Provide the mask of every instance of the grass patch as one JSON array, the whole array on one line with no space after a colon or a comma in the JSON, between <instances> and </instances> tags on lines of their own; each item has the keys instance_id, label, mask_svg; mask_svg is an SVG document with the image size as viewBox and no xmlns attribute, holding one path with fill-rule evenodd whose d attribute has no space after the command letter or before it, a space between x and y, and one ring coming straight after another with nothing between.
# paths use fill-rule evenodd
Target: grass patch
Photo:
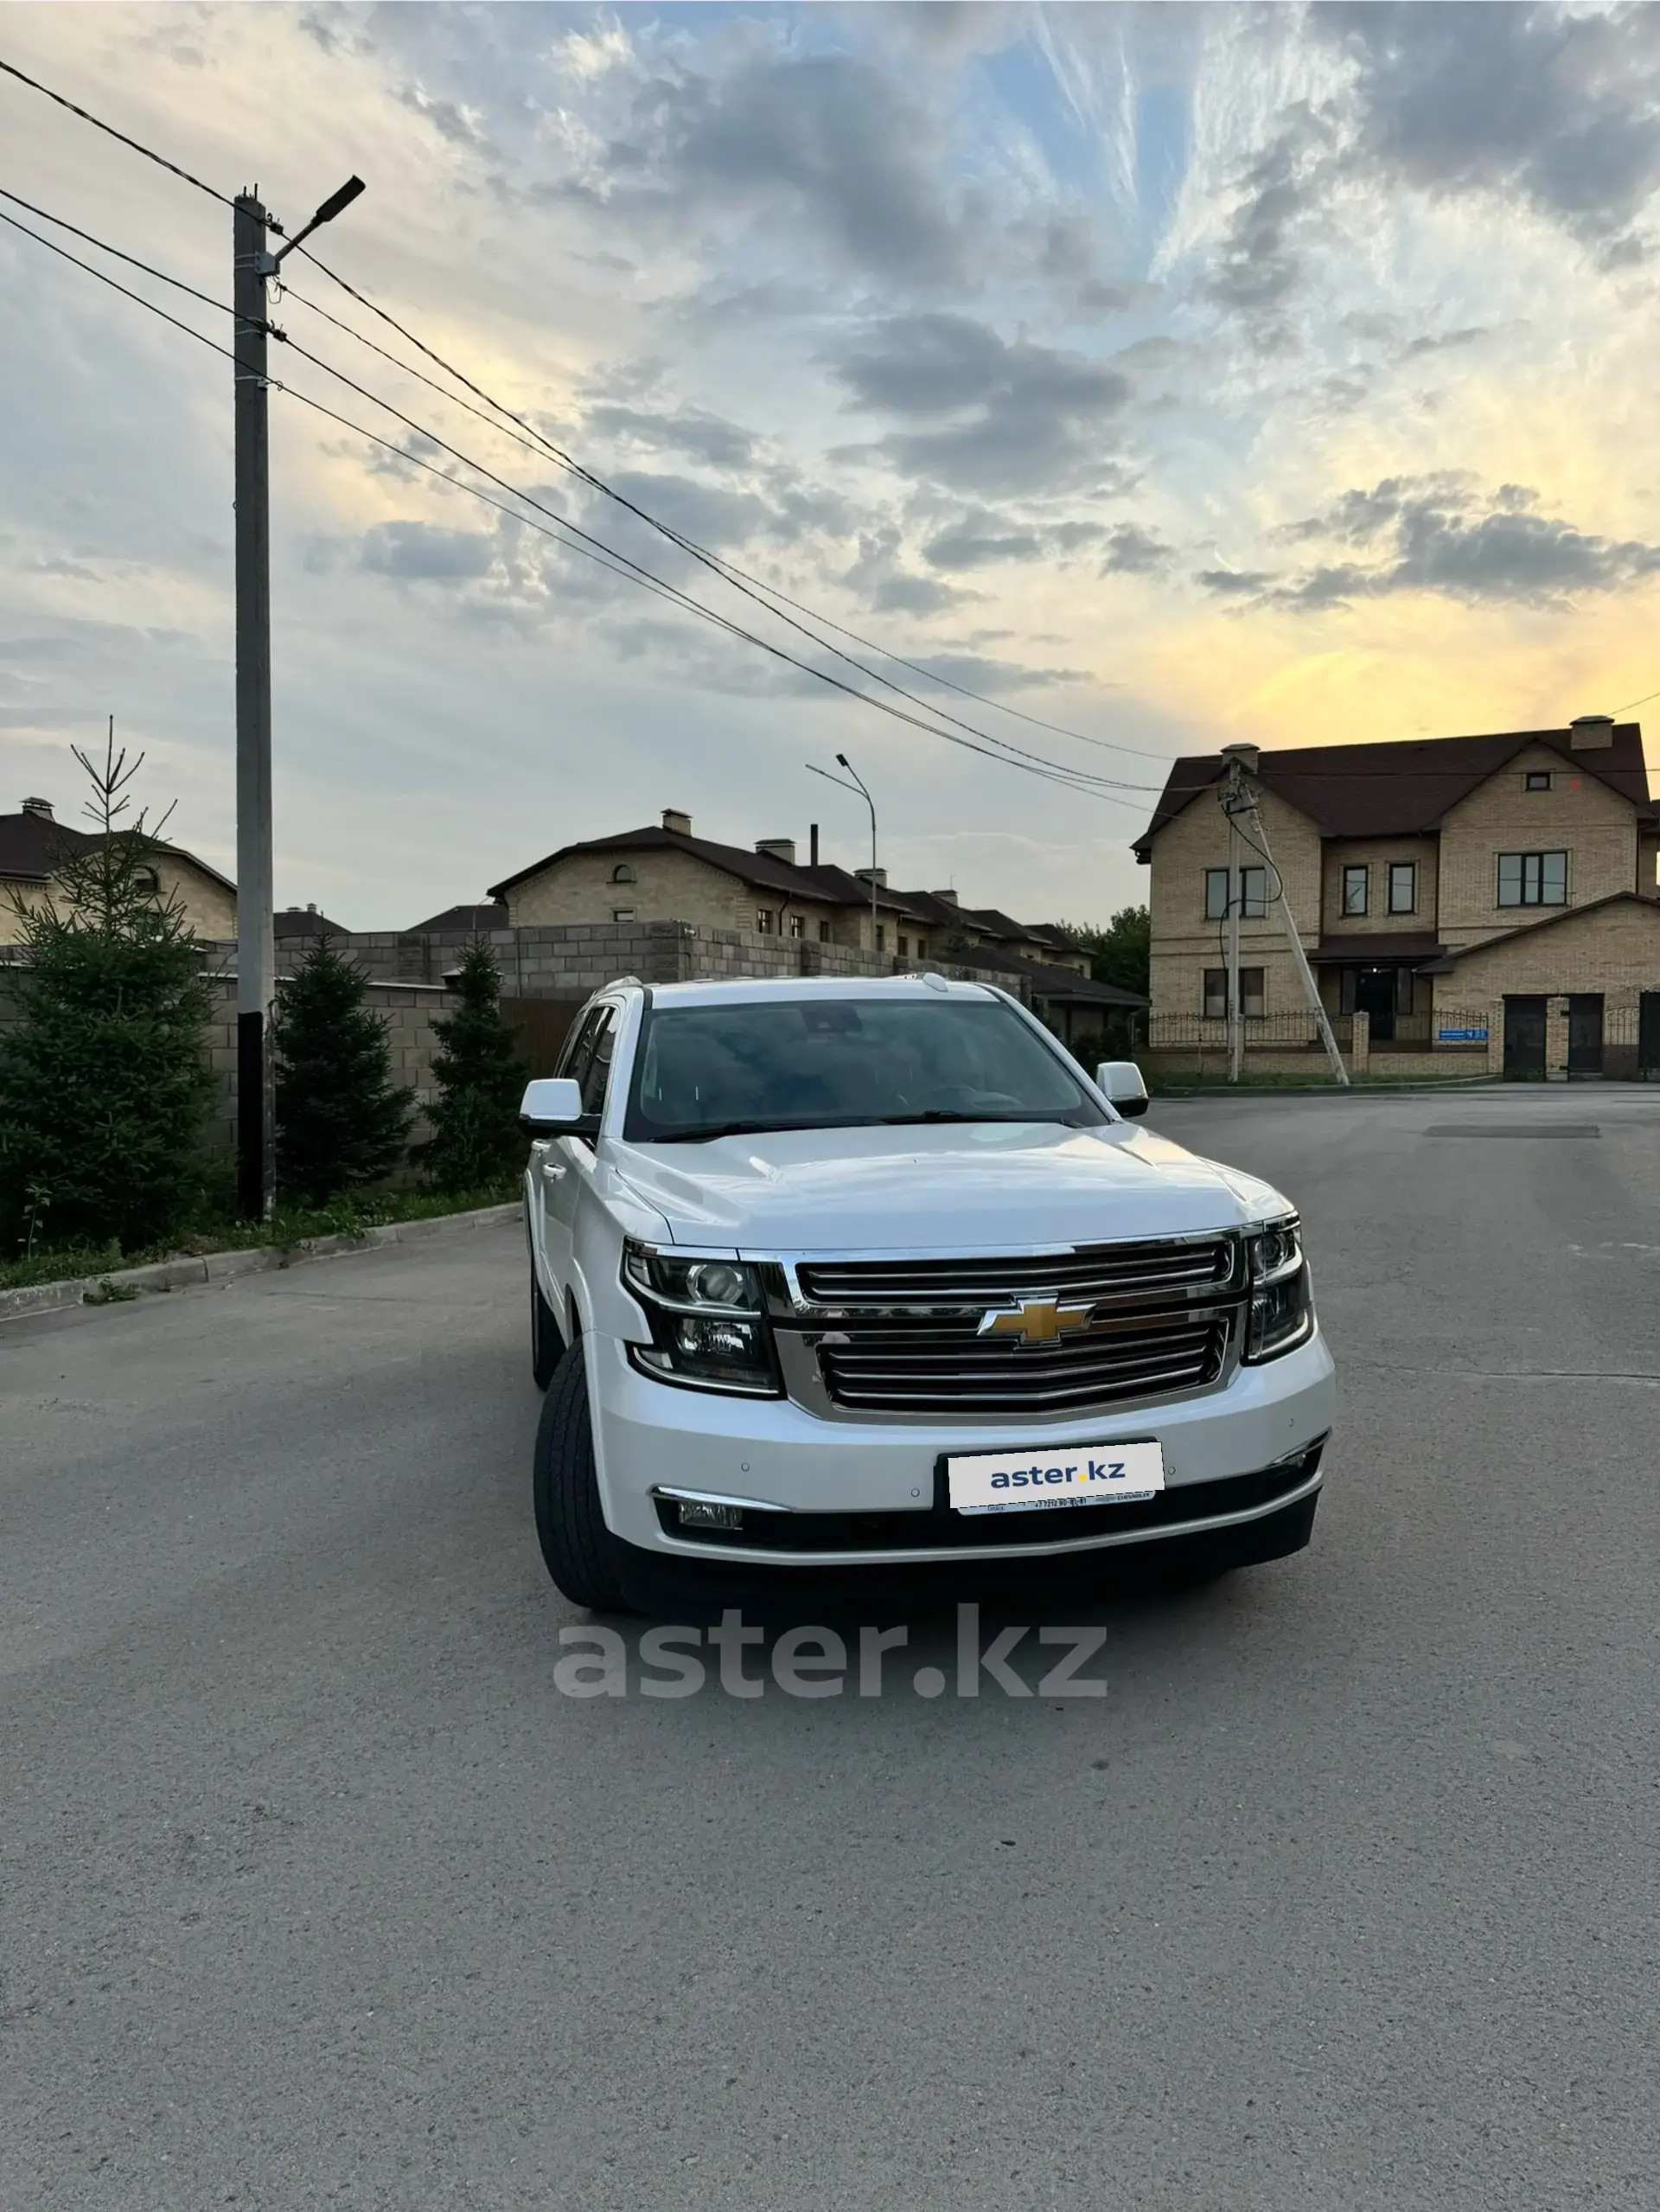
<instances>
[{"instance_id":1,"label":"grass patch","mask_svg":"<svg viewBox=\"0 0 1660 2212\"><path fill-rule=\"evenodd\" d=\"M115 1270L164 1260L265 1246L289 1250L312 1237L361 1233L376 1226L438 1218L509 1202L518 1197L521 1185L516 1176L495 1185L458 1193L389 1191L346 1195L321 1208L283 1208L269 1222L255 1224L230 1218L209 1220L171 1242L123 1251L115 1243L37 1250L28 1257L0 1263L0 1290L88 1276L102 1279ZM104 1285L115 1299L129 1295L123 1288Z\"/></svg>"}]
</instances>

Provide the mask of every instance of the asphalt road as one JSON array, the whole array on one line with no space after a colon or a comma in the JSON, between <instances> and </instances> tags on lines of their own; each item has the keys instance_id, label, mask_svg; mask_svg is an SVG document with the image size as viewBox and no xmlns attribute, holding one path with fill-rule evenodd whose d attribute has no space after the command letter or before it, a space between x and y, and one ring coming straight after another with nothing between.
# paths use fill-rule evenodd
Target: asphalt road
<instances>
[{"instance_id":1,"label":"asphalt road","mask_svg":"<svg viewBox=\"0 0 1660 2212\"><path fill-rule=\"evenodd\" d=\"M545 1580L530 1525L527 1461L539 1403L526 1370L522 1249L513 1227L0 1330L0 2202L10 2212L314 2207L995 2212L1312 2212L1652 2207L1660 2202L1657 2066L1660 1092L1580 1089L1444 1097L1155 1105L1155 1126L1276 1180L1303 1205L1344 1403L1312 1549L1189 1595L1133 1594L1102 1605L1104 1698L918 1696L914 1663L952 1664L949 1627L920 1623L884 1697L568 1697L553 1679L565 1608ZM1523 1138L1431 1134L1469 1124L1533 1131Z\"/></svg>"}]
</instances>

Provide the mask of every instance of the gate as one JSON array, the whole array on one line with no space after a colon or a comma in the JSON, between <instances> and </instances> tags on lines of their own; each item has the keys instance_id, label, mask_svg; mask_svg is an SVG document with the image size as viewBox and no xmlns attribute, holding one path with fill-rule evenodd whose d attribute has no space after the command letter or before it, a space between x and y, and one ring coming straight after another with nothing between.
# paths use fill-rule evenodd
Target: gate
<instances>
[{"instance_id":1,"label":"gate","mask_svg":"<svg viewBox=\"0 0 1660 2212\"><path fill-rule=\"evenodd\" d=\"M1568 1042L1567 1072L1570 1077L1599 1076L1603 1071L1604 1023L1604 1000L1601 994L1570 994L1568 998Z\"/></svg>"},{"instance_id":2,"label":"gate","mask_svg":"<svg viewBox=\"0 0 1660 2212\"><path fill-rule=\"evenodd\" d=\"M1504 1000L1504 1074L1507 1079L1544 1080L1546 1053L1546 998L1542 996L1506 996Z\"/></svg>"},{"instance_id":3,"label":"gate","mask_svg":"<svg viewBox=\"0 0 1660 2212\"><path fill-rule=\"evenodd\" d=\"M1660 989L1641 993L1639 1003L1638 1070L1639 1079L1660 1081Z\"/></svg>"}]
</instances>

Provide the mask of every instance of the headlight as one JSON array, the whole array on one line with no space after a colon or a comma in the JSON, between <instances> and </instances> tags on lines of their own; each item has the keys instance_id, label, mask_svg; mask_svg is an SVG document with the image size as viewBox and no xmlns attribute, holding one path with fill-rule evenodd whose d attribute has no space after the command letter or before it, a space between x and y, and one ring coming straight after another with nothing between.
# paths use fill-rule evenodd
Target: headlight
<instances>
[{"instance_id":1,"label":"headlight","mask_svg":"<svg viewBox=\"0 0 1660 2212\"><path fill-rule=\"evenodd\" d=\"M1252 1289L1244 1355L1248 1362L1261 1362L1289 1352L1312 1334L1314 1320L1307 1269L1302 1254L1299 1223L1296 1216L1287 1216L1247 1237Z\"/></svg>"},{"instance_id":2,"label":"headlight","mask_svg":"<svg viewBox=\"0 0 1660 2212\"><path fill-rule=\"evenodd\" d=\"M623 1282L642 1305L652 1336L649 1346L629 1345L628 1356L637 1369L661 1381L755 1396L781 1394L756 1269L744 1262L678 1256L630 1241L624 1246Z\"/></svg>"}]
</instances>

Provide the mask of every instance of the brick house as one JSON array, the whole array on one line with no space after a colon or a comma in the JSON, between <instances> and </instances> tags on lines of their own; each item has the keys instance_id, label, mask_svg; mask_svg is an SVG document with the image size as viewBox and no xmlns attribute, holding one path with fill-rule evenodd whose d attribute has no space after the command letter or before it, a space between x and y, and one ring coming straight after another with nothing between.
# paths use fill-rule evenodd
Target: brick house
<instances>
[{"instance_id":1,"label":"brick house","mask_svg":"<svg viewBox=\"0 0 1660 2212\"><path fill-rule=\"evenodd\" d=\"M56 821L51 802L33 796L23 801L20 812L0 815L0 943L14 937L13 906L51 901L58 871L66 859L96 844L96 835ZM160 898L177 898L194 934L204 941L222 940L235 935L235 891L233 884L195 855L168 843L156 843L152 856L156 892Z\"/></svg>"},{"instance_id":2,"label":"brick house","mask_svg":"<svg viewBox=\"0 0 1660 2212\"><path fill-rule=\"evenodd\" d=\"M1516 1075L1603 1071L1606 1043L1660 1071L1660 812L1650 793L1638 725L1586 714L1567 728L1417 741L1244 751L1274 860L1327 1013L1340 1019L1364 1013L1371 1048L1417 1052L1473 1039L1481 1023L1459 1017L1501 1006L1504 1066ZM1151 871L1151 1007L1155 1039L1184 1022L1221 1032L1225 1010L1224 944L1230 894L1226 822L1217 801L1227 763L1215 755L1178 759L1135 854ZM1242 1002L1247 1029L1300 1014L1306 1002L1274 896L1275 873L1248 851L1239 880ZM1566 1065L1548 1041L1556 1026L1566 1037Z\"/></svg>"},{"instance_id":3,"label":"brick house","mask_svg":"<svg viewBox=\"0 0 1660 2212\"><path fill-rule=\"evenodd\" d=\"M819 861L817 827L810 831L807 861L800 862L794 838L762 839L750 849L694 836L689 815L668 808L660 824L569 845L502 879L488 891L511 930L597 924L625 927L673 922L697 930L734 933L745 941L839 948L871 963L866 972L929 965L965 965L1005 979L1066 1039L1101 1031L1108 1017L1141 1006L1134 995L1093 981L1089 954L1055 924L1024 924L994 909L967 909L952 891L902 892L889 885L885 869L849 871Z\"/></svg>"}]
</instances>

